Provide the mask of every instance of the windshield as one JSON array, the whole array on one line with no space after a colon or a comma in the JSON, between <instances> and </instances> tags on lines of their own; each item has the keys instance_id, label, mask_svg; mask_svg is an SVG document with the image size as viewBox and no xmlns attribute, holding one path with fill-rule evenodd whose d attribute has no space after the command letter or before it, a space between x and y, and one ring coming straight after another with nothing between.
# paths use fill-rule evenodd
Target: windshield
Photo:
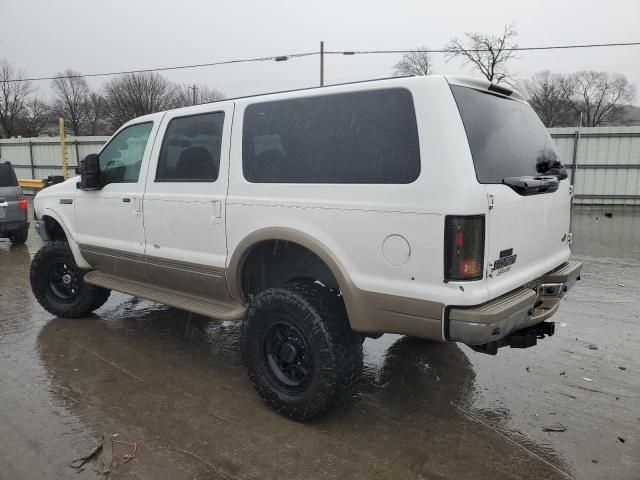
<instances>
[{"instance_id":1,"label":"windshield","mask_svg":"<svg viewBox=\"0 0 640 480\"><path fill-rule=\"evenodd\" d=\"M566 178L566 172L559 159L552 140L543 124L529 105L519 101L466 87L452 85L451 88L463 121L471 150L477 178L480 183L502 183L505 178L528 176L554 175L562 179Z\"/></svg>"},{"instance_id":2,"label":"windshield","mask_svg":"<svg viewBox=\"0 0 640 480\"><path fill-rule=\"evenodd\" d=\"M18 185L15 175L12 168L9 164L5 163L0 163L0 187L14 187Z\"/></svg>"}]
</instances>

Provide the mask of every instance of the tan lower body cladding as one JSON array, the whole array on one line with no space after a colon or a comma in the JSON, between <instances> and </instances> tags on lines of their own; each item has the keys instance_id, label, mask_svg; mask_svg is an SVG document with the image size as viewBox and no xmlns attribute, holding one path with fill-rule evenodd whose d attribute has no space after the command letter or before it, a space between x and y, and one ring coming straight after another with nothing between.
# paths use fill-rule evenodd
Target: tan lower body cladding
<instances>
[{"instance_id":1,"label":"tan lower body cladding","mask_svg":"<svg viewBox=\"0 0 640 480\"><path fill-rule=\"evenodd\" d=\"M91 275L87 279L90 283L191 311L219 318L217 305L229 306L236 312L244 309L243 305L231 296L227 287L226 273L224 269L183 262L152 257L99 247L80 245L81 254L97 271L98 275ZM440 303L360 290L348 280L342 290L349 314L351 326L355 331L366 333L396 333L438 341L442 341L442 313L444 305ZM201 302L212 303L215 308L209 309L202 307ZM226 311L223 319L230 319ZM190 298L195 307L190 308Z\"/></svg>"},{"instance_id":2,"label":"tan lower body cladding","mask_svg":"<svg viewBox=\"0 0 640 480\"><path fill-rule=\"evenodd\" d=\"M356 287L352 287L350 295L345 299L349 308L351 325L354 330L367 333L395 333L437 341L443 341L442 328L442 314L444 306L442 303L384 294L361 290Z\"/></svg>"}]
</instances>

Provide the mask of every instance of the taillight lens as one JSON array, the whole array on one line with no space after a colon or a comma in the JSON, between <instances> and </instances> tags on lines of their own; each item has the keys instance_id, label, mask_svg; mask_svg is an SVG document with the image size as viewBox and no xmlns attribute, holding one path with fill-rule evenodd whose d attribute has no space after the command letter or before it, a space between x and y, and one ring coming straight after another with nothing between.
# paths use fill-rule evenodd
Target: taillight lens
<instances>
[{"instance_id":1,"label":"taillight lens","mask_svg":"<svg viewBox=\"0 0 640 480\"><path fill-rule=\"evenodd\" d=\"M28 206L27 205L27 201L24 195L18 195L18 208L21 210L27 210Z\"/></svg>"},{"instance_id":2,"label":"taillight lens","mask_svg":"<svg viewBox=\"0 0 640 480\"><path fill-rule=\"evenodd\" d=\"M484 238L485 234L485 215L476 215L472 216L445 216L444 252L444 275L445 281L480 280L483 275Z\"/></svg>"}]
</instances>

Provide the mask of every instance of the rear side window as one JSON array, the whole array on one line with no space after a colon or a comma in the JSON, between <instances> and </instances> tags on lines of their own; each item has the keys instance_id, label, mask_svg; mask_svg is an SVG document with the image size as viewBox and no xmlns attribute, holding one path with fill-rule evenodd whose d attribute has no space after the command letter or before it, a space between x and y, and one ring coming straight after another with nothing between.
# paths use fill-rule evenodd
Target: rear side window
<instances>
[{"instance_id":1,"label":"rear side window","mask_svg":"<svg viewBox=\"0 0 640 480\"><path fill-rule=\"evenodd\" d=\"M0 187L11 187L18 186L15 174L12 168L9 164L5 163L0 163Z\"/></svg>"},{"instance_id":2,"label":"rear side window","mask_svg":"<svg viewBox=\"0 0 640 480\"><path fill-rule=\"evenodd\" d=\"M522 102L466 87L452 85L451 88L463 121L472 155L477 178L480 183L502 183L505 178L526 176L549 175L567 175L559 159L552 140L540 119L530 106Z\"/></svg>"},{"instance_id":3,"label":"rear side window","mask_svg":"<svg viewBox=\"0 0 640 480\"><path fill-rule=\"evenodd\" d=\"M318 96L252 104L245 109L243 127L243 170L245 178L250 182L258 183L401 184L413 182L420 174L420 161L418 137L413 100L408 89L388 89Z\"/></svg>"},{"instance_id":4,"label":"rear side window","mask_svg":"<svg viewBox=\"0 0 640 480\"><path fill-rule=\"evenodd\" d=\"M210 113L172 119L167 128L160 153L156 177L156 181L173 182L213 182L218 178L220 161L221 144L224 118L224 112Z\"/></svg>"}]
</instances>

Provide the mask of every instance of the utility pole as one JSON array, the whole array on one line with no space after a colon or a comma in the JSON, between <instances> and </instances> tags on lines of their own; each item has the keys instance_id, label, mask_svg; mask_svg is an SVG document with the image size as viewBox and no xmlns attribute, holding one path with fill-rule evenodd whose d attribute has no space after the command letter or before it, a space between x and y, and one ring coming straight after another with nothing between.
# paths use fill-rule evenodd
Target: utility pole
<instances>
[{"instance_id":1,"label":"utility pole","mask_svg":"<svg viewBox=\"0 0 640 480\"><path fill-rule=\"evenodd\" d=\"M197 88L195 84L191 87L188 87L189 89L193 91L192 98L192 105L196 105L196 90Z\"/></svg>"},{"instance_id":2,"label":"utility pole","mask_svg":"<svg viewBox=\"0 0 640 480\"><path fill-rule=\"evenodd\" d=\"M65 133L64 118L59 118L59 125L60 145L60 149L62 172L63 176L66 181L68 176L67 161L67 155L65 139Z\"/></svg>"},{"instance_id":3,"label":"utility pole","mask_svg":"<svg viewBox=\"0 0 640 480\"><path fill-rule=\"evenodd\" d=\"M320 43L320 87L324 86L324 43L322 40Z\"/></svg>"}]
</instances>

